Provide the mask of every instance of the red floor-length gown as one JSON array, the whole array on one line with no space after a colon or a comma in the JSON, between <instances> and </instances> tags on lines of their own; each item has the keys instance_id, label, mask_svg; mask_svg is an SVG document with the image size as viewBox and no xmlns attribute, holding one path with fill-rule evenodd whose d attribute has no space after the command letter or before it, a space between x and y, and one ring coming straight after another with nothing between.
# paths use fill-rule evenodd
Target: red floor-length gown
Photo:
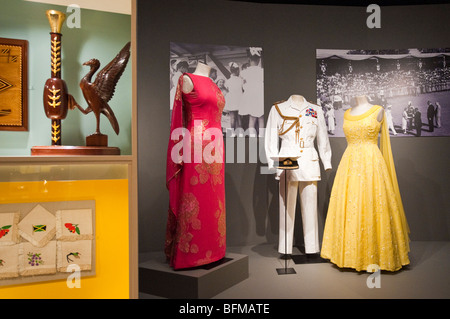
<instances>
[{"instance_id":1,"label":"red floor-length gown","mask_svg":"<svg viewBox=\"0 0 450 319\"><path fill-rule=\"evenodd\" d=\"M223 138L221 128L221 117L225 102L222 92L209 77L186 73L184 75L190 77L194 85L192 92L186 94L182 90L182 83L183 74L179 79L173 107L171 122L171 135L167 155L167 162L166 181L170 199L166 234L165 253L174 269L190 268L207 264L221 259L225 256L226 244L226 229Z\"/></svg>"}]
</instances>

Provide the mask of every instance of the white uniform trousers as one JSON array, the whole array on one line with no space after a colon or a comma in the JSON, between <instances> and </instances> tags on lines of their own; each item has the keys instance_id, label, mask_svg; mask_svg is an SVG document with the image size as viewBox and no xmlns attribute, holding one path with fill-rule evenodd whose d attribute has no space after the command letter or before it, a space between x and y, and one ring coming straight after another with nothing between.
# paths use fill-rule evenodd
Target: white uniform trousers
<instances>
[{"instance_id":1,"label":"white uniform trousers","mask_svg":"<svg viewBox=\"0 0 450 319\"><path fill-rule=\"evenodd\" d=\"M279 213L279 244L278 251L282 254L292 254L295 216L296 203L297 199L297 189L300 196L300 203L302 218L303 229L305 248L305 253L316 253L320 251L319 245L317 209L317 181L288 181L287 186L288 190L287 195L287 202L285 199L285 172L281 174L279 186L280 187L279 198L280 202ZM285 213L287 218L287 223L285 227ZM285 203L287 203L287 211L285 212ZM285 247L285 241L287 244Z\"/></svg>"}]
</instances>

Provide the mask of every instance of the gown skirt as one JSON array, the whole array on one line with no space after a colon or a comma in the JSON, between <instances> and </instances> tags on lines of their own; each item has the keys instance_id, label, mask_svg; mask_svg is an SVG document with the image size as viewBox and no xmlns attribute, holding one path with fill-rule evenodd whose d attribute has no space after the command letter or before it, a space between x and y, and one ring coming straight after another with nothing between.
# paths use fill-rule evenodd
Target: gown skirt
<instances>
[{"instance_id":1,"label":"gown skirt","mask_svg":"<svg viewBox=\"0 0 450 319\"><path fill-rule=\"evenodd\" d=\"M364 114L356 116L351 115L349 110L345 111L343 128L348 144L339 164L333 185L324 230L321 252L322 257L329 260L341 268L352 268L360 271L375 267L382 270L394 271L398 270L403 266L409 264L409 229L404 212L392 156L386 117L380 122L376 119L382 106L374 105ZM378 145L378 136L381 128L380 149Z\"/></svg>"}]
</instances>

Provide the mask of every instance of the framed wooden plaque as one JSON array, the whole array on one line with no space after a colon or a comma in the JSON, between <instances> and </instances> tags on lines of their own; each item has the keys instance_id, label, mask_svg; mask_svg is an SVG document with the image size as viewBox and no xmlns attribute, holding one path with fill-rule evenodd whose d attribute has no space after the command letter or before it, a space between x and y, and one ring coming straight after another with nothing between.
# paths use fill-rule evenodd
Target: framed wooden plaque
<instances>
[{"instance_id":1,"label":"framed wooden plaque","mask_svg":"<svg viewBox=\"0 0 450 319\"><path fill-rule=\"evenodd\" d=\"M28 131L28 76L28 41L15 39L0 38L0 130L15 131Z\"/></svg>"}]
</instances>

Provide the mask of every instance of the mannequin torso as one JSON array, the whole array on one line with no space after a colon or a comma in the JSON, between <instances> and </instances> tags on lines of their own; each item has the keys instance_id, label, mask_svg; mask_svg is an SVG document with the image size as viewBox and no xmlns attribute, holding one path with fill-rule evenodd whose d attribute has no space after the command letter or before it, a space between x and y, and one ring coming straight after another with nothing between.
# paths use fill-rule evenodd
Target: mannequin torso
<instances>
[{"instance_id":1,"label":"mannequin torso","mask_svg":"<svg viewBox=\"0 0 450 319\"><path fill-rule=\"evenodd\" d=\"M349 111L352 116L357 116L363 114L373 107L373 105L369 103L368 98L364 95L362 96L356 96L355 99L355 104ZM384 113L384 109L380 109L379 113L378 114L377 119L380 123L382 121Z\"/></svg>"},{"instance_id":2,"label":"mannequin torso","mask_svg":"<svg viewBox=\"0 0 450 319\"><path fill-rule=\"evenodd\" d=\"M196 69L192 74L208 77L211 69L211 67L207 65L200 62L198 62ZM194 86L192 81L189 76L185 75L183 77L183 87L182 89L184 93L190 93L193 89Z\"/></svg>"},{"instance_id":3,"label":"mannequin torso","mask_svg":"<svg viewBox=\"0 0 450 319\"><path fill-rule=\"evenodd\" d=\"M306 101L304 97L301 95L291 95L290 98L291 102L296 106L300 108Z\"/></svg>"}]
</instances>

